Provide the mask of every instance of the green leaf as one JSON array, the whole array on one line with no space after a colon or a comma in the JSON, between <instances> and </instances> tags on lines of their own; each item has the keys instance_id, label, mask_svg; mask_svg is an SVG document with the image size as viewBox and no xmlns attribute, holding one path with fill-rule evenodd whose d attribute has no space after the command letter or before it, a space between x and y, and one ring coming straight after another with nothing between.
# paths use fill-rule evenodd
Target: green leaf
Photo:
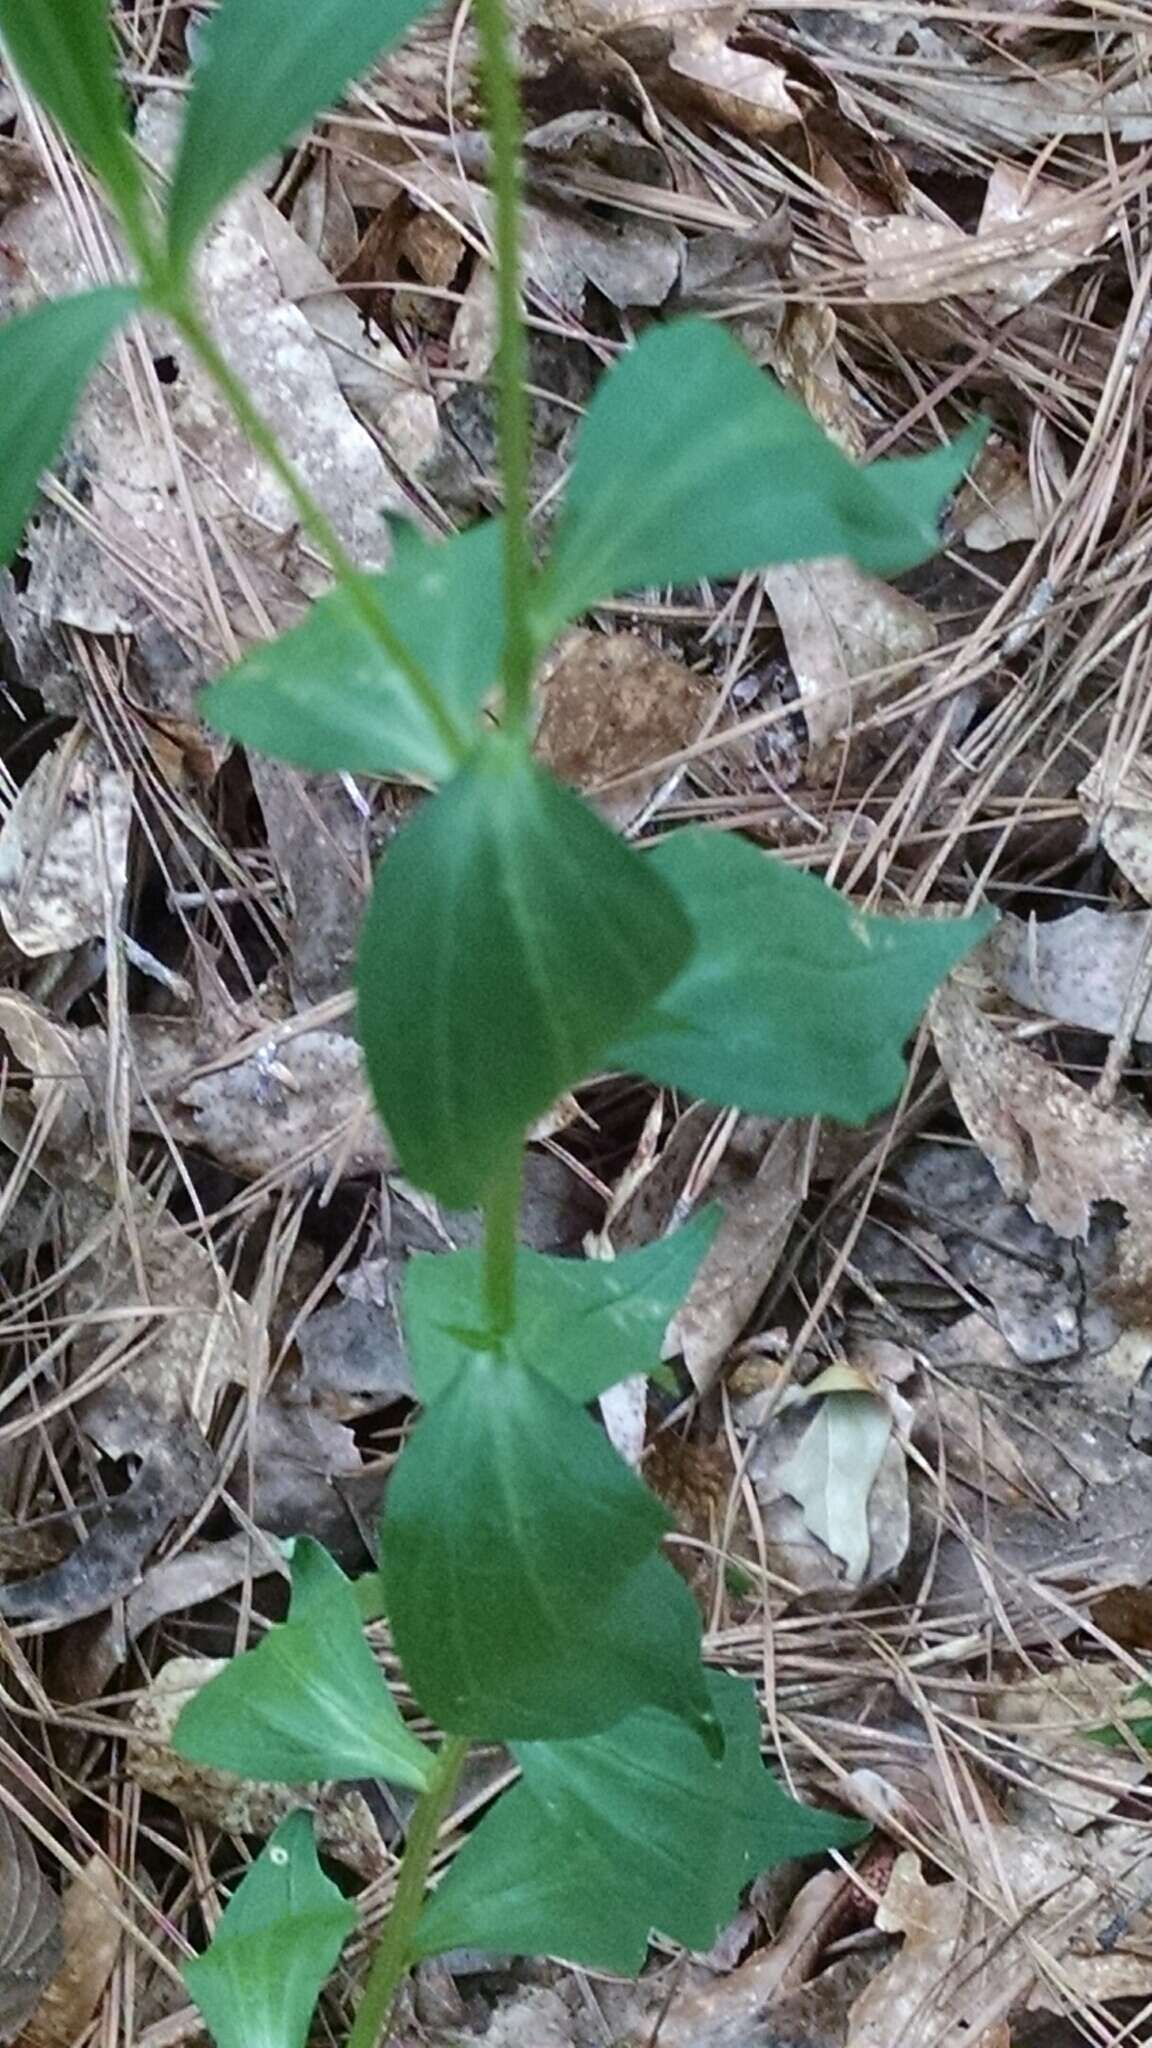
<instances>
[{"instance_id":1,"label":"green leaf","mask_svg":"<svg viewBox=\"0 0 1152 2048\"><path fill-rule=\"evenodd\" d=\"M381 1528L381 1563L393 1636L413 1693L442 1729L483 1739L568 1735L602 1727L649 1700L703 1720L708 1712L699 1663L699 1626L688 1590L654 1549L670 1522L666 1512L633 1476L586 1414L539 1375L513 1359L478 1354L417 1424L391 1478Z\"/></svg>"},{"instance_id":2,"label":"green leaf","mask_svg":"<svg viewBox=\"0 0 1152 2048\"><path fill-rule=\"evenodd\" d=\"M116 77L116 50L110 27L106 0L0 0L0 36L24 81L97 174L130 229L138 229L144 214L144 184L129 137L125 104Z\"/></svg>"},{"instance_id":3,"label":"green leaf","mask_svg":"<svg viewBox=\"0 0 1152 2048\"><path fill-rule=\"evenodd\" d=\"M51 302L0 327L0 567L9 561L18 544L42 474L52 463L65 436L82 389L115 331L136 307L136 293L126 288L110 287Z\"/></svg>"},{"instance_id":4,"label":"green leaf","mask_svg":"<svg viewBox=\"0 0 1152 2048\"><path fill-rule=\"evenodd\" d=\"M223 0L204 33L203 52L197 64L169 201L169 243L176 266L182 268L199 236L230 192L270 154L280 149L320 111L337 100L349 82L356 78L424 12L429 0L307 0L307 4L285 4L285 0Z\"/></svg>"},{"instance_id":5,"label":"green leaf","mask_svg":"<svg viewBox=\"0 0 1152 2048\"><path fill-rule=\"evenodd\" d=\"M315 2003L356 1920L356 1908L321 1871L315 1851L310 1815L298 1811L282 1822L231 1898L207 1951L185 1963L183 1973L187 1989L203 2015L218 2048L305 2048Z\"/></svg>"},{"instance_id":6,"label":"green leaf","mask_svg":"<svg viewBox=\"0 0 1152 2048\"><path fill-rule=\"evenodd\" d=\"M504 1341L509 1357L534 1369L571 1400L584 1405L630 1374L657 1371L665 1329L690 1285L719 1223L720 1210L704 1211L685 1228L649 1246L608 1261L558 1258L521 1248L516 1257L516 1322ZM422 1403L436 1400L484 1345L483 1256L478 1250L419 1255L410 1260L404 1281L404 1320L413 1380Z\"/></svg>"},{"instance_id":7,"label":"green leaf","mask_svg":"<svg viewBox=\"0 0 1152 2048\"><path fill-rule=\"evenodd\" d=\"M338 588L313 605L301 626L257 648L200 696L200 711L207 721L247 746L311 770L404 774L435 783L447 779L479 737L478 708L498 678L503 632L500 592L500 523L492 520L441 543L408 536L392 570L365 580L398 635L437 690L459 741L454 754L402 670L396 667L363 620L346 590Z\"/></svg>"},{"instance_id":8,"label":"green leaf","mask_svg":"<svg viewBox=\"0 0 1152 2048\"><path fill-rule=\"evenodd\" d=\"M360 1606L352 1585L320 1545L308 1538L299 1538L293 1548L291 1603L287 1623L271 1628L256 1648L234 1659L190 1700L179 1715L172 1742L177 1753L191 1762L229 1771L260 1782L301 1783L377 1777L421 1790L426 1784L431 1760L425 1747L406 1729L363 1636Z\"/></svg>"},{"instance_id":9,"label":"green leaf","mask_svg":"<svg viewBox=\"0 0 1152 2048\"><path fill-rule=\"evenodd\" d=\"M1152 1749L1152 1718L1130 1717L1125 1714L1111 1724L1084 1731L1085 1738L1107 1748L1132 1748L1133 1744ZM1152 1698L1152 1684L1140 1683L1133 1687L1123 1703L1124 1707L1134 1707L1140 1702Z\"/></svg>"},{"instance_id":10,"label":"green leaf","mask_svg":"<svg viewBox=\"0 0 1152 2048\"><path fill-rule=\"evenodd\" d=\"M734 1912L741 1892L761 1871L792 1857L811 1856L861 1840L867 1827L793 1802L761 1765L756 1694L744 1681L712 1672L707 1684L726 1739L722 1756L713 1758L686 1725L659 1711L643 1711L604 1732L581 1740L516 1745L523 1776L471 1833L423 1913L415 1936L418 1956L462 1946L497 1953L552 1954L591 1968L638 1974L652 1929L695 1950L706 1949Z\"/></svg>"},{"instance_id":11,"label":"green leaf","mask_svg":"<svg viewBox=\"0 0 1152 2048\"><path fill-rule=\"evenodd\" d=\"M991 927L988 912L968 919L905 919L864 915L814 877L798 872L736 836L694 829L671 834L647 856L693 922L697 945L684 971L612 1046L614 1065L713 1101L769 1117L820 1114L859 1124L895 1099L905 1076L902 1048L935 985Z\"/></svg>"},{"instance_id":12,"label":"green leaf","mask_svg":"<svg viewBox=\"0 0 1152 2048\"><path fill-rule=\"evenodd\" d=\"M613 594L656 584L674 584L814 557L845 554L873 572L891 575L907 569L938 550L940 509L972 460L984 431L980 426L927 455L857 467L801 407L753 363L717 325L688 318L650 331L599 383L579 433L564 507L537 596L538 631L547 640L569 619Z\"/></svg>"},{"instance_id":13,"label":"green leaf","mask_svg":"<svg viewBox=\"0 0 1152 2048\"><path fill-rule=\"evenodd\" d=\"M581 801L534 765L516 742L495 734L485 739L468 764L400 832L381 862L362 934L358 978L360 1035L376 1100L408 1177L457 1209L480 1200L526 1129L562 1091L589 1073L618 1032L655 996L687 958L691 937L687 919L655 870L621 843Z\"/></svg>"}]
</instances>

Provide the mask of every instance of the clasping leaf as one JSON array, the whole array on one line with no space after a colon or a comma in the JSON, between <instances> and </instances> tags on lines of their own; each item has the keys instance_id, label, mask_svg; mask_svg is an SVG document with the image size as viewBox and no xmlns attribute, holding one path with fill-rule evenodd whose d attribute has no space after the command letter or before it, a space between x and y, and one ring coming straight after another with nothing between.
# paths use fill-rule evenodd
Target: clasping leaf
<instances>
[{"instance_id":1,"label":"clasping leaf","mask_svg":"<svg viewBox=\"0 0 1152 2048\"><path fill-rule=\"evenodd\" d=\"M650 331L602 378L577 438L564 507L537 598L537 631L546 641L569 619L610 595L655 584L676 584L820 556L845 555L875 573L891 575L908 569L938 550L941 506L963 476L984 434L979 424L952 444L923 455L860 467L851 462L812 419L715 324L686 318Z\"/></svg>"},{"instance_id":2,"label":"clasping leaf","mask_svg":"<svg viewBox=\"0 0 1152 2048\"><path fill-rule=\"evenodd\" d=\"M594 1969L638 1974L652 1929L695 1950L707 1949L736 1909L740 1893L760 1872L790 1858L816 1855L857 1841L868 1831L862 1824L797 1804L761 1765L756 1697L750 1685L723 1674L708 1673L709 1696L725 1737L722 1755L712 1755L684 1722L650 1709L585 1739L512 1745L523 1774L521 1783L504 1795L467 1839L424 1912L417 1931L418 1955L459 1947L527 1955L553 1954Z\"/></svg>"},{"instance_id":3,"label":"clasping leaf","mask_svg":"<svg viewBox=\"0 0 1152 2048\"><path fill-rule=\"evenodd\" d=\"M295 1540L292 1557L292 1598L287 1622L272 1628L255 1648L234 1659L187 1703L177 1721L172 1747L186 1759L259 1781L291 1784L376 1777L420 1790L426 1783L431 1759L427 1750L406 1728L363 1636L360 1601L351 1583L319 1544L304 1537Z\"/></svg>"},{"instance_id":4,"label":"clasping leaf","mask_svg":"<svg viewBox=\"0 0 1152 2048\"><path fill-rule=\"evenodd\" d=\"M207 1951L184 1964L184 1983L207 2022L218 2048L305 2048L315 2003L356 1920L356 1908L321 1871L315 1851L310 1816L298 1811L281 1823L232 1896Z\"/></svg>"}]
</instances>

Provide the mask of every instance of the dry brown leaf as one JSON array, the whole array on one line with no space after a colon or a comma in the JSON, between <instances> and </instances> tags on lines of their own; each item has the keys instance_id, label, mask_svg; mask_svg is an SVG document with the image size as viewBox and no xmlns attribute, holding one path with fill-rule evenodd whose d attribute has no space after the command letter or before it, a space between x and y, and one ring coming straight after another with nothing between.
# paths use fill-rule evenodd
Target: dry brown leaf
<instances>
[{"instance_id":1,"label":"dry brown leaf","mask_svg":"<svg viewBox=\"0 0 1152 2048\"><path fill-rule=\"evenodd\" d=\"M1005 916L988 945L987 959L995 984L1020 1006L1079 1028L1111 1036L1118 1029L1129 997L1147 964L1152 943L1152 912L1101 912L1087 906L1067 916L1042 923ZM1152 994L1136 1020L1133 1037L1140 1042L1152 1042Z\"/></svg>"},{"instance_id":2,"label":"dry brown leaf","mask_svg":"<svg viewBox=\"0 0 1152 2048\"><path fill-rule=\"evenodd\" d=\"M1032 303L1094 252L1108 231L1108 210L1104 201L1079 199L1054 182L1033 176L1024 166L1001 162L992 170L975 234L970 234L950 220L911 214L853 220L849 227L850 238L866 266L866 296L884 304L928 304L953 296L992 294L1001 313Z\"/></svg>"},{"instance_id":3,"label":"dry brown leaf","mask_svg":"<svg viewBox=\"0 0 1152 2048\"><path fill-rule=\"evenodd\" d=\"M676 36L668 61L672 73L691 84L710 113L742 134L759 137L776 135L803 120L802 110L789 87L788 75L782 66L767 58L733 47L719 28L708 23Z\"/></svg>"},{"instance_id":4,"label":"dry brown leaf","mask_svg":"<svg viewBox=\"0 0 1152 2048\"><path fill-rule=\"evenodd\" d=\"M103 1111L97 1091L100 1069L106 1067L106 1040L103 1031L80 1032L60 1024L49 1013L20 992L0 990L0 1034L31 1078L30 1094L38 1114L39 1133L44 1147L53 1153L67 1154L72 1170L84 1174L103 1157Z\"/></svg>"},{"instance_id":5,"label":"dry brown leaf","mask_svg":"<svg viewBox=\"0 0 1152 2048\"><path fill-rule=\"evenodd\" d=\"M840 557L771 568L764 573L764 586L779 622L802 702L810 740L809 773L819 782L834 778L840 768L841 749L832 743L845 737L895 678L907 682L917 665L936 643L936 626L923 606Z\"/></svg>"},{"instance_id":6,"label":"dry brown leaf","mask_svg":"<svg viewBox=\"0 0 1152 2048\"><path fill-rule=\"evenodd\" d=\"M131 777L111 765L98 741L78 726L41 758L20 791L0 830L0 918L13 942L30 958L66 950L118 926L126 881L133 794Z\"/></svg>"},{"instance_id":7,"label":"dry brown leaf","mask_svg":"<svg viewBox=\"0 0 1152 2048\"><path fill-rule=\"evenodd\" d=\"M911 1535L907 1464L888 1406L871 1391L871 1384L851 1368L840 1365L805 1388L790 1390L779 1402L771 1391L742 1402L737 1415L742 1428L759 1428L748 1470L763 1511L763 1530L770 1570L805 1593L843 1596L887 1578L902 1562ZM852 1455L859 1457L861 1485L852 1486ZM835 1413L835 1404L847 1400L852 1411L845 1418ZM809 1405L812 1397L823 1398L815 1419Z\"/></svg>"},{"instance_id":8,"label":"dry brown leaf","mask_svg":"<svg viewBox=\"0 0 1152 2048\"><path fill-rule=\"evenodd\" d=\"M540 681L536 753L558 778L591 793L602 811L617 827L624 827L643 811L660 781L639 773L692 741L703 727L711 697L710 688L683 664L663 654L639 635L620 633L608 635L581 628L565 636L544 667ZM636 774L626 787L595 798L596 785Z\"/></svg>"},{"instance_id":9,"label":"dry brown leaf","mask_svg":"<svg viewBox=\"0 0 1152 2048\"><path fill-rule=\"evenodd\" d=\"M1017 451L999 437L991 437L982 450L956 498L954 517L966 546L977 552L992 552L1010 544L1033 540L1040 530L1040 515L1028 471Z\"/></svg>"},{"instance_id":10,"label":"dry brown leaf","mask_svg":"<svg viewBox=\"0 0 1152 2048\"><path fill-rule=\"evenodd\" d=\"M1106 758L1094 764L1077 791L1081 805L1103 848L1145 900L1152 903L1152 759L1140 754L1116 771Z\"/></svg>"},{"instance_id":11,"label":"dry brown leaf","mask_svg":"<svg viewBox=\"0 0 1152 2048\"><path fill-rule=\"evenodd\" d=\"M381 1876L391 1867L374 1819L363 1794L343 1786L285 1786L255 1783L232 1774L190 1764L170 1748L172 1732L184 1704L225 1667L228 1660L181 1656L165 1663L133 1705L127 1751L128 1772L142 1789L173 1804L188 1817L235 1835L267 1836L288 1813L304 1808L314 1815L317 1840L323 1851L368 1879Z\"/></svg>"},{"instance_id":12,"label":"dry brown leaf","mask_svg":"<svg viewBox=\"0 0 1152 2048\"><path fill-rule=\"evenodd\" d=\"M781 1123L769 1140L756 1173L722 1197L723 1220L683 1302L670 1325L665 1344L665 1356L682 1355L697 1390L704 1393L711 1384L772 1277L807 1190L809 1170L809 1130L800 1119Z\"/></svg>"},{"instance_id":13,"label":"dry brown leaf","mask_svg":"<svg viewBox=\"0 0 1152 2048\"><path fill-rule=\"evenodd\" d=\"M121 1888L115 1869L107 1858L97 1851L65 1890L61 1903L60 1928L63 1951L62 1962L20 2035L18 2048L75 2048L98 2009L119 1954L123 1932L116 1910L121 1902Z\"/></svg>"},{"instance_id":14,"label":"dry brown leaf","mask_svg":"<svg viewBox=\"0 0 1152 2048\"><path fill-rule=\"evenodd\" d=\"M792 304L785 309L773 351L773 365L782 382L795 395L843 451L855 461L863 460L866 444L864 431L848 390L838 348L839 325L834 308L822 305Z\"/></svg>"},{"instance_id":15,"label":"dry brown leaf","mask_svg":"<svg viewBox=\"0 0 1152 2048\"><path fill-rule=\"evenodd\" d=\"M929 1014L937 1050L963 1121L993 1167L1006 1193L1062 1238L1084 1238L1094 1202L1119 1202L1128 1211L1128 1228L1120 1238L1114 1299L1139 1321L1152 1321L1152 1214L1147 1197L1152 1180L1152 1122L1134 1102L1105 1107L1032 1050L1000 1033L955 977L934 997Z\"/></svg>"},{"instance_id":16,"label":"dry brown leaf","mask_svg":"<svg viewBox=\"0 0 1152 2048\"><path fill-rule=\"evenodd\" d=\"M1117 1664L1071 1662L1030 1678L1019 1679L986 1697L985 1716L997 1727L1016 1736L1011 1769L1028 1780L1027 1788L1015 1781L1004 1788L1010 1816L1026 1824L1054 1825L1071 1834L1081 1834L1094 1820L1110 1814L1129 1788L1146 1778L1151 1761L1123 1749L1105 1750L1089 1739L1089 1732L1122 1717L1122 1710L1132 1703L1132 1678Z\"/></svg>"},{"instance_id":17,"label":"dry brown leaf","mask_svg":"<svg viewBox=\"0 0 1152 2048\"><path fill-rule=\"evenodd\" d=\"M59 1965L62 1949L59 1922L59 1901L40 1870L29 1836L22 1825L0 1804L0 2038L10 2040L24 2024Z\"/></svg>"},{"instance_id":18,"label":"dry brown leaf","mask_svg":"<svg viewBox=\"0 0 1152 2048\"><path fill-rule=\"evenodd\" d=\"M751 2030L763 2014L770 2014L782 1993L808 1976L837 1923L851 1907L850 1881L842 1871L821 1871L807 1881L791 1903L779 1929L768 1946L727 1975L675 2001L661 2023L658 2036L659 2048L708 2048L713 2041L725 2044L745 2036L751 2040Z\"/></svg>"}]
</instances>

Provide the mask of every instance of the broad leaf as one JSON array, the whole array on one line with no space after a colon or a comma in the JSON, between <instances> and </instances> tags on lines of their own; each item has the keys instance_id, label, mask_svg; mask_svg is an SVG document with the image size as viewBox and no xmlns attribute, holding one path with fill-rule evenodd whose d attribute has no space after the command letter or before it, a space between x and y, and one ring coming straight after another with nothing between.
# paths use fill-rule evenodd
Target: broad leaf
<instances>
[{"instance_id":1,"label":"broad leaf","mask_svg":"<svg viewBox=\"0 0 1152 2048\"><path fill-rule=\"evenodd\" d=\"M612 1040L670 980L689 954L690 928L674 897L647 862L629 851L585 805L534 765L516 743L492 734L446 788L424 804L394 840L380 865L362 935L358 979L360 1034L376 1099L407 1176L454 1208L477 1202L527 1128L561 1092L593 1069Z\"/></svg>"},{"instance_id":2,"label":"broad leaf","mask_svg":"<svg viewBox=\"0 0 1152 2048\"><path fill-rule=\"evenodd\" d=\"M0 37L29 88L54 117L63 131L96 172L130 228L138 228L143 216L144 186L128 133L125 104L115 74L116 53L110 27L107 0L0 0Z\"/></svg>"},{"instance_id":3,"label":"broad leaf","mask_svg":"<svg viewBox=\"0 0 1152 2048\"><path fill-rule=\"evenodd\" d=\"M338 588L313 605L301 626L259 647L200 696L204 719L243 744L310 770L405 774L431 782L446 780L479 737L478 709L498 677L503 630L500 593L500 525L493 520L442 543L407 536L394 566L384 575L364 579L392 626L438 694L457 743L453 748L402 670L385 653L344 589Z\"/></svg>"},{"instance_id":4,"label":"broad leaf","mask_svg":"<svg viewBox=\"0 0 1152 2048\"><path fill-rule=\"evenodd\" d=\"M352 1585L319 1544L302 1537L293 1545L293 1589L288 1621L271 1629L256 1647L233 1660L186 1704L177 1722L172 1745L183 1758L262 1782L300 1783L377 1777L419 1789L426 1783L431 1759L425 1747L406 1729L364 1638L360 1604Z\"/></svg>"},{"instance_id":5,"label":"broad leaf","mask_svg":"<svg viewBox=\"0 0 1152 2048\"><path fill-rule=\"evenodd\" d=\"M512 1359L478 1354L417 1424L390 1482L381 1529L381 1566L394 1639L414 1696L443 1729L483 1739L567 1735L602 1727L649 1700L700 1718L708 1712L699 1666L699 1628L688 1591L654 1550L670 1521L663 1508L636 1480L586 1414L544 1379Z\"/></svg>"},{"instance_id":6,"label":"broad leaf","mask_svg":"<svg viewBox=\"0 0 1152 2048\"><path fill-rule=\"evenodd\" d=\"M80 394L111 338L136 307L136 294L128 289L111 287L51 302L0 327L0 567L7 563L16 549L41 476L54 459L65 436Z\"/></svg>"},{"instance_id":7,"label":"broad leaf","mask_svg":"<svg viewBox=\"0 0 1152 2048\"><path fill-rule=\"evenodd\" d=\"M685 970L612 1046L614 1064L704 1098L770 1117L820 1114L859 1124L895 1099L904 1078L903 1046L935 985L989 929L991 917L908 919L864 915L814 877L798 872L735 836L694 829L669 835L648 856L655 871L676 894L695 928L696 946Z\"/></svg>"},{"instance_id":8,"label":"broad leaf","mask_svg":"<svg viewBox=\"0 0 1152 2048\"><path fill-rule=\"evenodd\" d=\"M923 456L858 467L845 456L809 415L712 323L688 318L651 331L600 381L579 434L564 507L536 601L539 634L548 640L564 621L617 592L824 556L845 555L878 574L897 574L937 551L941 508L978 449L982 428Z\"/></svg>"},{"instance_id":9,"label":"broad leaf","mask_svg":"<svg viewBox=\"0 0 1152 2048\"><path fill-rule=\"evenodd\" d=\"M523 1781L500 1800L465 1842L423 1914L415 1937L419 1956L459 1947L504 1953L559 1955L587 1967L636 1975L653 1929L696 1950L707 1948L735 1910L741 1890L761 1871L792 1857L810 1856L860 1840L867 1828L798 1804L785 1794L761 1764L756 1696L749 1684L714 1672L707 1678L714 1709L726 1737L723 1755L714 1758L686 1725L659 1711L645 1711L584 1740L516 1745Z\"/></svg>"},{"instance_id":10,"label":"broad leaf","mask_svg":"<svg viewBox=\"0 0 1152 2048\"><path fill-rule=\"evenodd\" d=\"M330 106L385 48L397 41L427 5L427 0L306 0L306 4L285 4L285 0L222 0L206 31L191 94L169 202L170 247L178 266L186 260L200 234L231 191L271 153L281 148L322 109Z\"/></svg>"},{"instance_id":11,"label":"broad leaf","mask_svg":"<svg viewBox=\"0 0 1152 2048\"><path fill-rule=\"evenodd\" d=\"M521 1248L517 1256L515 1325L504 1340L509 1357L541 1374L571 1400L584 1405L630 1374L658 1370L664 1331L690 1285L718 1225L720 1210L709 1210L674 1235L610 1261L558 1258ZM404 1321L416 1391L425 1404L436 1400L484 1345L483 1255L472 1250L445 1254L419 1254L409 1263L404 1284Z\"/></svg>"},{"instance_id":12,"label":"broad leaf","mask_svg":"<svg viewBox=\"0 0 1152 2048\"><path fill-rule=\"evenodd\" d=\"M310 1815L298 1811L282 1822L229 1901L207 1952L184 1963L185 1986L203 2015L218 2048L305 2048L315 2003L356 1920L356 1908L321 1871L316 1855Z\"/></svg>"}]
</instances>

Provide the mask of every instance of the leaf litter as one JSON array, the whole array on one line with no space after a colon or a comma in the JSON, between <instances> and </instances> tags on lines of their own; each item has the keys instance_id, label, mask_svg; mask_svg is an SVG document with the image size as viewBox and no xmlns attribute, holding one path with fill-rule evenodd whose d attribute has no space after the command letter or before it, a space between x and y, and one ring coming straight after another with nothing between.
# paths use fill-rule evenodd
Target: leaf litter
<instances>
[{"instance_id":1,"label":"leaf litter","mask_svg":"<svg viewBox=\"0 0 1152 2048\"><path fill-rule=\"evenodd\" d=\"M569 0L516 11L528 91L527 266L541 531L598 365L653 316L691 304L720 317L856 457L928 445L979 410L994 428L932 564L890 585L838 563L619 600L560 645L542 691L541 750L639 842L686 821L741 832L876 909L959 908L980 893L1005 913L979 964L939 996L902 1104L861 1133L732 1116L601 1076L541 1134L531 1159L530 1238L539 1250L627 1252L720 1202L718 1234L666 1335L663 1373L627 1381L610 1426L678 1516L670 1552L703 1605L711 1660L764 1681L764 1741L785 1773L875 1823L858 1863L747 1901L709 1958L654 1955L634 1992L563 1971L418 1981L424 2039L746 2048L1033 2043L1064 2014L1093 2040L1136 2038L1148 2003L1145 1752L1088 1739L1131 1698L1152 1652L1152 1245L1148 1233L1152 844L1143 580L1152 507L1138 428L1147 405L1149 44L1139 9L1042 6L795 9ZM372 1117L350 1020L349 959L369 874L412 799L390 783L306 777L224 749L195 724L195 688L301 609L323 580L283 501L170 335L149 329L98 378L0 595L0 1138L1 1142L0 1590L20 1714L11 1857L43 1939L0 1980L0 2007L35 2042L192 2039L174 1968L200 1926L187 1873L211 1888L283 1817L267 1789L185 1782L166 1744L174 1681L192 1683L282 1612L274 1537L311 1532L360 1569L412 1395L396 1304L410 1253L475 1243L473 1222L413 1200ZM206 289L216 327L360 560L383 561L394 512L438 533L493 508L492 301L474 37L432 20L381 66L374 87L237 198L206 251ZM88 279L83 254L105 230L44 132L29 133L1 87L0 300L4 312ZM368 1789L308 1792L330 1853L367 1882L385 1875L402 1817ZM183 40L140 41L128 15L142 139L157 164L170 147Z\"/></svg>"}]
</instances>

